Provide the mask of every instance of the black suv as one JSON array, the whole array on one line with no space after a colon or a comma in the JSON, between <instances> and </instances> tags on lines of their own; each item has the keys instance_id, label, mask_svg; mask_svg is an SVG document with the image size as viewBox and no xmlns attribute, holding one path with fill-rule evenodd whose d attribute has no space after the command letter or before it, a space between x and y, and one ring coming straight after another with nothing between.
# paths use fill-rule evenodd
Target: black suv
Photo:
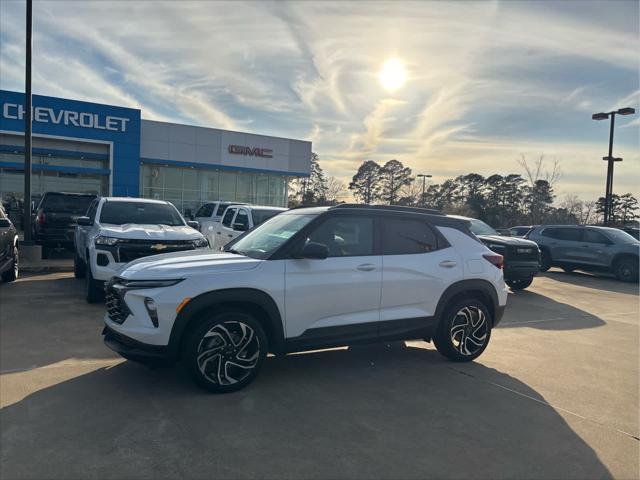
<instances>
[{"instance_id":1,"label":"black suv","mask_svg":"<svg viewBox=\"0 0 640 480\"><path fill-rule=\"evenodd\" d=\"M37 244L42 245L42 258L47 258L50 248L61 247L73 249L77 218L84 215L96 195L69 193L48 192L43 195L35 212L34 231L34 238Z\"/></svg>"},{"instance_id":2,"label":"black suv","mask_svg":"<svg viewBox=\"0 0 640 480\"><path fill-rule=\"evenodd\" d=\"M16 280L18 276L19 266L18 243L18 237L16 229L11 221L6 214L2 206L0 204L0 276L4 282L10 282Z\"/></svg>"},{"instance_id":3,"label":"black suv","mask_svg":"<svg viewBox=\"0 0 640 480\"><path fill-rule=\"evenodd\" d=\"M524 289L531 285L534 277L540 270L540 251L537 244L532 241L514 237L504 236L500 234L493 228L481 220L464 217L456 217L465 219L470 222L470 230L490 249L504 257L504 281L513 290L519 290Z\"/></svg>"}]
</instances>

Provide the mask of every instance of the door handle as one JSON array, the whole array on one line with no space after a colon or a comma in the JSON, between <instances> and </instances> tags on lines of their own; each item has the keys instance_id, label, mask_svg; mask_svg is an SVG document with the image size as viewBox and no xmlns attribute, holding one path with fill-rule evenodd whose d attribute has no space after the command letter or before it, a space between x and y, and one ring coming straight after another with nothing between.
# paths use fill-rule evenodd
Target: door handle
<instances>
[{"instance_id":1,"label":"door handle","mask_svg":"<svg viewBox=\"0 0 640 480\"><path fill-rule=\"evenodd\" d=\"M373 264L362 264L357 266L357 270L362 271L372 271L376 269L376 266Z\"/></svg>"},{"instance_id":2,"label":"door handle","mask_svg":"<svg viewBox=\"0 0 640 480\"><path fill-rule=\"evenodd\" d=\"M439 266L446 268L452 268L456 266L457 264L458 263L452 260L444 260L439 263Z\"/></svg>"}]
</instances>

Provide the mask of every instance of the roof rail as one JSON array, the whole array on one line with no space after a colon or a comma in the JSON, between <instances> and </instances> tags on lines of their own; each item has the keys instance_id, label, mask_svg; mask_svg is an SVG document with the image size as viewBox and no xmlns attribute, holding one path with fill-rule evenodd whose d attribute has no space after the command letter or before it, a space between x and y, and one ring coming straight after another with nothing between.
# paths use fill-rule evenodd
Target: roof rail
<instances>
[{"instance_id":1,"label":"roof rail","mask_svg":"<svg viewBox=\"0 0 640 480\"><path fill-rule=\"evenodd\" d=\"M441 211L437 210L418 207L392 205L358 204L344 203L329 207L332 209L363 209L393 211L417 213L435 215L444 215Z\"/></svg>"}]
</instances>

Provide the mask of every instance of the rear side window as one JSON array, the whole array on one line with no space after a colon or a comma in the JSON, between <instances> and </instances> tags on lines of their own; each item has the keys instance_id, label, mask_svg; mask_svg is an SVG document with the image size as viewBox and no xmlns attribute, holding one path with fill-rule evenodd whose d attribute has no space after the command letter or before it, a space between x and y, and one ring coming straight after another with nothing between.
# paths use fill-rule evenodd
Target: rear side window
<instances>
[{"instance_id":1,"label":"rear side window","mask_svg":"<svg viewBox=\"0 0 640 480\"><path fill-rule=\"evenodd\" d=\"M69 195L56 194L52 195L45 195L40 203L39 208L58 212L65 212L84 215L87 211L91 203L95 198L95 196Z\"/></svg>"},{"instance_id":2,"label":"rear side window","mask_svg":"<svg viewBox=\"0 0 640 480\"><path fill-rule=\"evenodd\" d=\"M576 228L546 228L542 233L542 235L548 237L560 240L569 241L580 241L581 237L581 230Z\"/></svg>"},{"instance_id":3,"label":"rear side window","mask_svg":"<svg viewBox=\"0 0 640 480\"><path fill-rule=\"evenodd\" d=\"M235 213L237 209L235 208L226 208L225 206L226 210L224 216L222 220L222 225L229 227L231 226L231 222Z\"/></svg>"},{"instance_id":4,"label":"rear side window","mask_svg":"<svg viewBox=\"0 0 640 480\"><path fill-rule=\"evenodd\" d=\"M437 237L425 221L397 218L382 218L382 230L381 247L383 255L417 254L429 252L437 249Z\"/></svg>"},{"instance_id":5,"label":"rear side window","mask_svg":"<svg viewBox=\"0 0 640 480\"><path fill-rule=\"evenodd\" d=\"M215 204L206 204L202 206L201 206L199 210L197 211L195 216L198 217L211 217L213 213L215 206Z\"/></svg>"}]
</instances>

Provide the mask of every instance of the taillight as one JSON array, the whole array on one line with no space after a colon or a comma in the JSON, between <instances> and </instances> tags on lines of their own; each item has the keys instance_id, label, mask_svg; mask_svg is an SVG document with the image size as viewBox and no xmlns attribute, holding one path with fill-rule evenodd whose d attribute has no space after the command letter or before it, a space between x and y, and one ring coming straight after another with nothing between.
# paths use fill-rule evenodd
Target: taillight
<instances>
[{"instance_id":1,"label":"taillight","mask_svg":"<svg viewBox=\"0 0 640 480\"><path fill-rule=\"evenodd\" d=\"M36 219L38 224L40 225L44 225L46 221L46 216L44 212L44 211L41 210L38 214Z\"/></svg>"},{"instance_id":2,"label":"taillight","mask_svg":"<svg viewBox=\"0 0 640 480\"><path fill-rule=\"evenodd\" d=\"M504 264L504 258L502 255L494 253L486 253L488 254L483 254L483 257L497 268L502 269Z\"/></svg>"}]
</instances>

